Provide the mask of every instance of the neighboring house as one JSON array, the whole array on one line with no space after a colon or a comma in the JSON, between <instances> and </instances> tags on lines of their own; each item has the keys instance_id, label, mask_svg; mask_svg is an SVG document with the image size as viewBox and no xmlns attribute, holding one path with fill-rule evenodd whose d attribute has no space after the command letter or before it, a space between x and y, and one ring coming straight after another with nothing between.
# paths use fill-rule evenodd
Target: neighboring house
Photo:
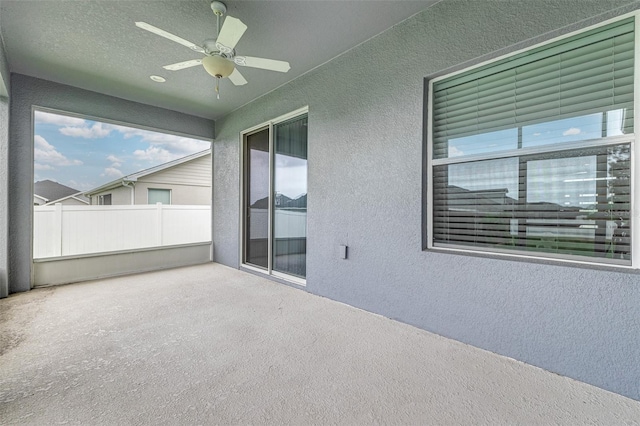
<instances>
[{"instance_id":1,"label":"neighboring house","mask_svg":"<svg viewBox=\"0 0 640 426\"><path fill-rule=\"evenodd\" d=\"M211 205L211 178L212 172L211 151L210 149L128 175L105 184L84 193L89 200L91 205L130 205L155 204L159 202L163 204L186 205Z\"/></svg>"},{"instance_id":2,"label":"neighboring house","mask_svg":"<svg viewBox=\"0 0 640 426\"><path fill-rule=\"evenodd\" d=\"M42 180L34 183L34 192L33 205L51 205L59 203L66 205L89 205L89 199L83 195L82 192L51 180Z\"/></svg>"}]
</instances>

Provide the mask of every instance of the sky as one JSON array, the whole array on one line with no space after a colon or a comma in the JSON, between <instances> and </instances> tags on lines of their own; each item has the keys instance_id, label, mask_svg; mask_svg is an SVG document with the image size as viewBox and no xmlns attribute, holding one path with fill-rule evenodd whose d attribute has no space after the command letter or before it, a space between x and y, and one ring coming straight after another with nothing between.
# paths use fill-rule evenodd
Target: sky
<instances>
[{"instance_id":1,"label":"sky","mask_svg":"<svg viewBox=\"0 0 640 426\"><path fill-rule=\"evenodd\" d=\"M34 123L34 181L51 180L81 191L86 191L129 174L165 163L210 148L210 142L206 141L128 127L40 111L36 111Z\"/></svg>"},{"instance_id":2,"label":"sky","mask_svg":"<svg viewBox=\"0 0 640 426\"><path fill-rule=\"evenodd\" d=\"M543 202L581 208L595 204L597 199L596 188L597 174L596 155L529 161L527 168L527 185L526 202L533 203ZM497 189L507 189L507 196L518 200L519 178L519 157L506 158L453 164L448 167L448 184L473 191ZM552 144L559 144L601 138L603 131L603 113L596 113L587 115L522 126L522 147L526 148ZM448 157L458 157L510 150L516 150L518 146L518 128L512 128L497 131L450 139L448 141ZM624 110L608 111L606 118L607 125L606 130L607 136L623 135L624 119Z\"/></svg>"},{"instance_id":3,"label":"sky","mask_svg":"<svg viewBox=\"0 0 640 426\"><path fill-rule=\"evenodd\" d=\"M602 113L595 113L586 115L522 126L522 147L525 148L560 143L564 143L602 138ZM514 149L518 149L518 128L510 128L502 130L449 139L447 144L448 150L448 157L457 157L465 155L475 155ZM624 117L624 110L613 110L607 112L607 136L623 135Z\"/></svg>"}]
</instances>

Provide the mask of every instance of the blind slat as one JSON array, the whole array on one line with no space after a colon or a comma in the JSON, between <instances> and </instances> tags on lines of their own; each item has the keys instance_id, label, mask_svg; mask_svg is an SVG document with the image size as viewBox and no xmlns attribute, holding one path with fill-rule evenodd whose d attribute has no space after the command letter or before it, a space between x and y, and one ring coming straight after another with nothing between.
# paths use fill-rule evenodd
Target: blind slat
<instances>
[{"instance_id":1,"label":"blind slat","mask_svg":"<svg viewBox=\"0 0 640 426\"><path fill-rule=\"evenodd\" d=\"M447 145L449 139L519 127L620 109L632 110L633 106L634 40L633 19L609 25L536 50L530 54L521 54L518 58L497 62L455 77L434 83L433 118L434 152L440 153L442 159L447 157L448 149L439 145ZM625 120L622 131L633 132L633 120Z\"/></svg>"}]
</instances>

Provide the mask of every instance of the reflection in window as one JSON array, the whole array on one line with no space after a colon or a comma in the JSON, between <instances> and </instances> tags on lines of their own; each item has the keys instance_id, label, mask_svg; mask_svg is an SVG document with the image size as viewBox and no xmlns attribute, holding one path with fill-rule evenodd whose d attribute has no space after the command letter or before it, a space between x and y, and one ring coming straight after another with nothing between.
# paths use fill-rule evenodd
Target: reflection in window
<instances>
[{"instance_id":1,"label":"reflection in window","mask_svg":"<svg viewBox=\"0 0 640 426\"><path fill-rule=\"evenodd\" d=\"M303 116L274 126L275 161L274 178L274 211L273 270L305 278L306 272L307 175L307 117Z\"/></svg>"},{"instance_id":2,"label":"reflection in window","mask_svg":"<svg viewBox=\"0 0 640 426\"><path fill-rule=\"evenodd\" d=\"M431 166L428 178L431 226L427 247L481 248L493 251L542 252L544 256L578 260L589 258L606 259L605 263L630 264L630 144L634 140L635 42L636 18L631 17L612 22L457 73L434 79L429 86L429 141Z\"/></svg>"},{"instance_id":3,"label":"reflection in window","mask_svg":"<svg viewBox=\"0 0 640 426\"><path fill-rule=\"evenodd\" d=\"M627 134L632 132L630 120L626 109L618 109L609 111L556 120L549 121L497 131L482 133L456 138L447 139L446 152L443 145L434 147L434 158L451 158L472 155L477 155L554 144L573 142Z\"/></svg>"},{"instance_id":4,"label":"reflection in window","mask_svg":"<svg viewBox=\"0 0 640 426\"><path fill-rule=\"evenodd\" d=\"M434 241L443 244L459 244L510 250L542 251L548 253L630 260L629 232L630 200L629 144L609 147L578 150L458 164L435 166L434 171Z\"/></svg>"},{"instance_id":5,"label":"reflection in window","mask_svg":"<svg viewBox=\"0 0 640 426\"><path fill-rule=\"evenodd\" d=\"M611 136L618 136L627 133L629 123L625 123L625 109L619 109L611 111L580 116L559 120L545 122L522 127L522 147L525 148L552 144L572 142L594 139Z\"/></svg>"},{"instance_id":6,"label":"reflection in window","mask_svg":"<svg viewBox=\"0 0 640 426\"><path fill-rule=\"evenodd\" d=\"M264 268L268 268L268 238L269 218L268 214L269 204L269 129L265 129L247 136L246 140L245 189L245 202L247 207L245 227L245 261L250 264Z\"/></svg>"},{"instance_id":7,"label":"reflection in window","mask_svg":"<svg viewBox=\"0 0 640 426\"><path fill-rule=\"evenodd\" d=\"M455 164L449 167L448 172L449 186L461 188L465 190L474 192L491 191L498 189L514 199L518 198L518 158L504 158L506 159L491 160L475 162Z\"/></svg>"},{"instance_id":8,"label":"reflection in window","mask_svg":"<svg viewBox=\"0 0 640 426\"><path fill-rule=\"evenodd\" d=\"M518 149L518 128L514 128L504 130L472 135L459 138L453 138L448 140L448 153L434 152L435 158L456 157L466 155L475 155L514 149Z\"/></svg>"}]
</instances>

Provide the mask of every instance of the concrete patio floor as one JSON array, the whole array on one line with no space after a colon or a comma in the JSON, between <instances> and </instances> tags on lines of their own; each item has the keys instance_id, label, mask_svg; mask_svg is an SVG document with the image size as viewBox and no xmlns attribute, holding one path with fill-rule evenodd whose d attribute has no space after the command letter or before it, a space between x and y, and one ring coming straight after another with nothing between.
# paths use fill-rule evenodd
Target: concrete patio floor
<instances>
[{"instance_id":1,"label":"concrete patio floor","mask_svg":"<svg viewBox=\"0 0 640 426\"><path fill-rule=\"evenodd\" d=\"M0 424L325 424L517 424L637 424L640 420L639 402L382 317L217 264L203 265L36 290L0 300Z\"/></svg>"}]
</instances>

